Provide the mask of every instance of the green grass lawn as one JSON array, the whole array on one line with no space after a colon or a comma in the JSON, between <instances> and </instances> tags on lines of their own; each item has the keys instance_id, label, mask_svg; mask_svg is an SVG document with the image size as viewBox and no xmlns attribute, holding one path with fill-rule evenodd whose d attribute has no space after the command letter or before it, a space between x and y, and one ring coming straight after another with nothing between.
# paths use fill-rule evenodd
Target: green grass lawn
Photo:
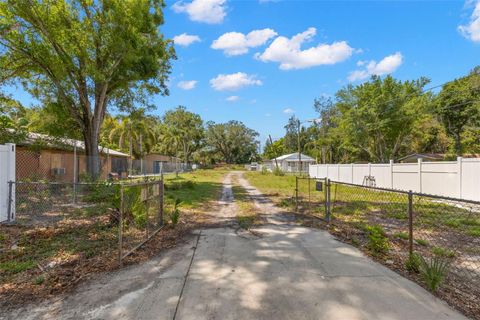
<instances>
[{"instance_id":1,"label":"green grass lawn","mask_svg":"<svg viewBox=\"0 0 480 320\"><path fill-rule=\"evenodd\" d=\"M222 180L227 171L223 170L198 170L193 172L176 175L165 175L165 184L166 206L171 205L176 199L180 199L181 201L180 207L187 209L199 209L204 207L210 203L219 199L222 188Z\"/></svg>"}]
</instances>

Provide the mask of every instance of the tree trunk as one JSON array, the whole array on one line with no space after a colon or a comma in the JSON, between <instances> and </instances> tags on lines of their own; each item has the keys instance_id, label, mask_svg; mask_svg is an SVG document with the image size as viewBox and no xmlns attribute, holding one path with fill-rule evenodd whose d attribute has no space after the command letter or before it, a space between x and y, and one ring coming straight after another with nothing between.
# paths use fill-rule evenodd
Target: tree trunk
<instances>
[{"instance_id":1,"label":"tree trunk","mask_svg":"<svg viewBox=\"0 0 480 320\"><path fill-rule=\"evenodd\" d=\"M455 152L457 156L462 156L462 151L461 138L461 134L459 133L455 133L454 135L455 145L454 143Z\"/></svg>"},{"instance_id":2,"label":"tree trunk","mask_svg":"<svg viewBox=\"0 0 480 320\"><path fill-rule=\"evenodd\" d=\"M85 151L87 163L87 172L92 179L95 180L99 178L100 174L100 156L98 140L98 134L95 132L98 130L93 130L91 124L84 132L85 147Z\"/></svg>"}]
</instances>

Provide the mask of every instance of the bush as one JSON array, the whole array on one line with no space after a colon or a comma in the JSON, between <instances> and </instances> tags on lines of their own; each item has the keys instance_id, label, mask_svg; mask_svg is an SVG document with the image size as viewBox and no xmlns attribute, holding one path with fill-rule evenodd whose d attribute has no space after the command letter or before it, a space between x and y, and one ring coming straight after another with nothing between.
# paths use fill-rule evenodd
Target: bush
<instances>
[{"instance_id":1,"label":"bush","mask_svg":"<svg viewBox=\"0 0 480 320\"><path fill-rule=\"evenodd\" d=\"M405 264L405 266L408 271L418 273L420 269L421 260L421 256L417 253L415 252L411 254Z\"/></svg>"},{"instance_id":2,"label":"bush","mask_svg":"<svg viewBox=\"0 0 480 320\"><path fill-rule=\"evenodd\" d=\"M374 225L372 226L367 226L366 228L368 239L367 248L373 253L377 255L384 254L388 252L390 246L388 240L382 227L378 225Z\"/></svg>"},{"instance_id":3,"label":"bush","mask_svg":"<svg viewBox=\"0 0 480 320\"><path fill-rule=\"evenodd\" d=\"M180 199L176 198L174 204L174 206L171 212L170 213L169 217L172 224L174 226L178 223L180 215L180 211L178 207L180 205L181 201Z\"/></svg>"},{"instance_id":4,"label":"bush","mask_svg":"<svg viewBox=\"0 0 480 320\"><path fill-rule=\"evenodd\" d=\"M283 176L285 175L284 171L280 168L276 166L275 166L273 170L273 174L276 176Z\"/></svg>"},{"instance_id":5,"label":"bush","mask_svg":"<svg viewBox=\"0 0 480 320\"><path fill-rule=\"evenodd\" d=\"M261 170L261 174L264 175L268 174L268 168L267 170L266 166L262 166Z\"/></svg>"},{"instance_id":6,"label":"bush","mask_svg":"<svg viewBox=\"0 0 480 320\"><path fill-rule=\"evenodd\" d=\"M437 290L443 282L449 268L449 264L448 260L443 257L437 256L432 257L427 261L424 257L420 256L420 263L419 268L420 274L426 285L429 290L433 292L437 291Z\"/></svg>"}]
</instances>

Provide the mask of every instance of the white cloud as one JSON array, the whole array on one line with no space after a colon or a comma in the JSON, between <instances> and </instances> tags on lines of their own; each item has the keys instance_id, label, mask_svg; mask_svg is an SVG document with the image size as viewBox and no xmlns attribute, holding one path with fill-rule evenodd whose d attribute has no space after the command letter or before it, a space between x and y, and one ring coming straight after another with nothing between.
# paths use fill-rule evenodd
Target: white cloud
<instances>
[{"instance_id":1,"label":"white cloud","mask_svg":"<svg viewBox=\"0 0 480 320\"><path fill-rule=\"evenodd\" d=\"M278 34L272 29L266 28L261 30L254 30L246 35L242 33L236 32L229 32L224 34L217 39L212 42L211 48L219 50L223 50L226 55L231 56L246 54L249 50L249 48L257 47L263 45L270 39L276 36Z\"/></svg>"},{"instance_id":2,"label":"white cloud","mask_svg":"<svg viewBox=\"0 0 480 320\"><path fill-rule=\"evenodd\" d=\"M403 63L403 55L399 52L395 52L397 53L384 57L378 64L375 60L367 61L358 61L357 66L366 67L361 70L356 70L350 73L348 77L348 81L354 81L366 79L372 75L377 75L379 76L392 73L397 70L399 66Z\"/></svg>"},{"instance_id":3,"label":"white cloud","mask_svg":"<svg viewBox=\"0 0 480 320\"><path fill-rule=\"evenodd\" d=\"M314 66L335 64L343 61L350 57L354 51L345 41L335 42L331 44L320 44L315 47L311 47L304 50L300 49L303 43L311 40L316 34L316 29L312 27L303 32L296 35L289 39L282 36L277 37L263 53L257 53L256 58L264 62L276 62L280 63L280 69L284 70L309 68Z\"/></svg>"},{"instance_id":4,"label":"white cloud","mask_svg":"<svg viewBox=\"0 0 480 320\"><path fill-rule=\"evenodd\" d=\"M287 114L291 114L295 112L292 108L285 108L283 111L283 113Z\"/></svg>"},{"instance_id":5,"label":"white cloud","mask_svg":"<svg viewBox=\"0 0 480 320\"><path fill-rule=\"evenodd\" d=\"M475 6L474 10L470 18L470 20L468 24L459 26L458 29L464 37L471 40L472 41L476 42L480 42L480 0L477 0Z\"/></svg>"},{"instance_id":6,"label":"white cloud","mask_svg":"<svg viewBox=\"0 0 480 320\"><path fill-rule=\"evenodd\" d=\"M201 41L199 37L196 35L189 35L185 33L181 33L183 34L178 35L173 38L175 44L186 47L192 44L192 43L199 42Z\"/></svg>"},{"instance_id":7,"label":"white cloud","mask_svg":"<svg viewBox=\"0 0 480 320\"><path fill-rule=\"evenodd\" d=\"M257 86L262 85L262 82L253 75L249 75L245 73L241 72L230 74L220 74L216 77L210 80L210 83L213 88L218 91L222 91L226 90L233 91L241 89L243 87L257 85Z\"/></svg>"},{"instance_id":8,"label":"white cloud","mask_svg":"<svg viewBox=\"0 0 480 320\"><path fill-rule=\"evenodd\" d=\"M238 96L237 96L233 95L235 96L230 96L225 99L226 101L230 102L234 102L238 101L240 97Z\"/></svg>"},{"instance_id":9,"label":"white cloud","mask_svg":"<svg viewBox=\"0 0 480 320\"><path fill-rule=\"evenodd\" d=\"M226 0L192 0L191 2L179 1L174 4L171 8L177 13L187 13L191 21L202 22L210 24L217 24L222 23L226 15Z\"/></svg>"},{"instance_id":10,"label":"white cloud","mask_svg":"<svg viewBox=\"0 0 480 320\"><path fill-rule=\"evenodd\" d=\"M195 80L192 80L188 81L181 81L178 83L178 87L184 90L191 90L195 88L197 83L197 81Z\"/></svg>"}]
</instances>

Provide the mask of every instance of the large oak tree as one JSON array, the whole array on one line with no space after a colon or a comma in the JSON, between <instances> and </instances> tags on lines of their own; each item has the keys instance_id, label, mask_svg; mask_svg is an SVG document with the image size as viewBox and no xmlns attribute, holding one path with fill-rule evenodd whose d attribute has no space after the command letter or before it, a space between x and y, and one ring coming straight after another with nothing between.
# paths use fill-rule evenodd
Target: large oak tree
<instances>
[{"instance_id":1,"label":"large oak tree","mask_svg":"<svg viewBox=\"0 0 480 320\"><path fill-rule=\"evenodd\" d=\"M74 121L82 133L88 158L87 168L92 177L99 174L99 151L98 147L100 130L109 105L124 111L135 106L146 104L150 94L168 94L166 83L171 68L170 61L175 55L172 41L164 38L158 29L164 22L162 9L165 3L161 0L0 0L0 81L4 84L8 81L21 82L28 91L41 101L55 102L62 106Z\"/></svg>"}]
</instances>

